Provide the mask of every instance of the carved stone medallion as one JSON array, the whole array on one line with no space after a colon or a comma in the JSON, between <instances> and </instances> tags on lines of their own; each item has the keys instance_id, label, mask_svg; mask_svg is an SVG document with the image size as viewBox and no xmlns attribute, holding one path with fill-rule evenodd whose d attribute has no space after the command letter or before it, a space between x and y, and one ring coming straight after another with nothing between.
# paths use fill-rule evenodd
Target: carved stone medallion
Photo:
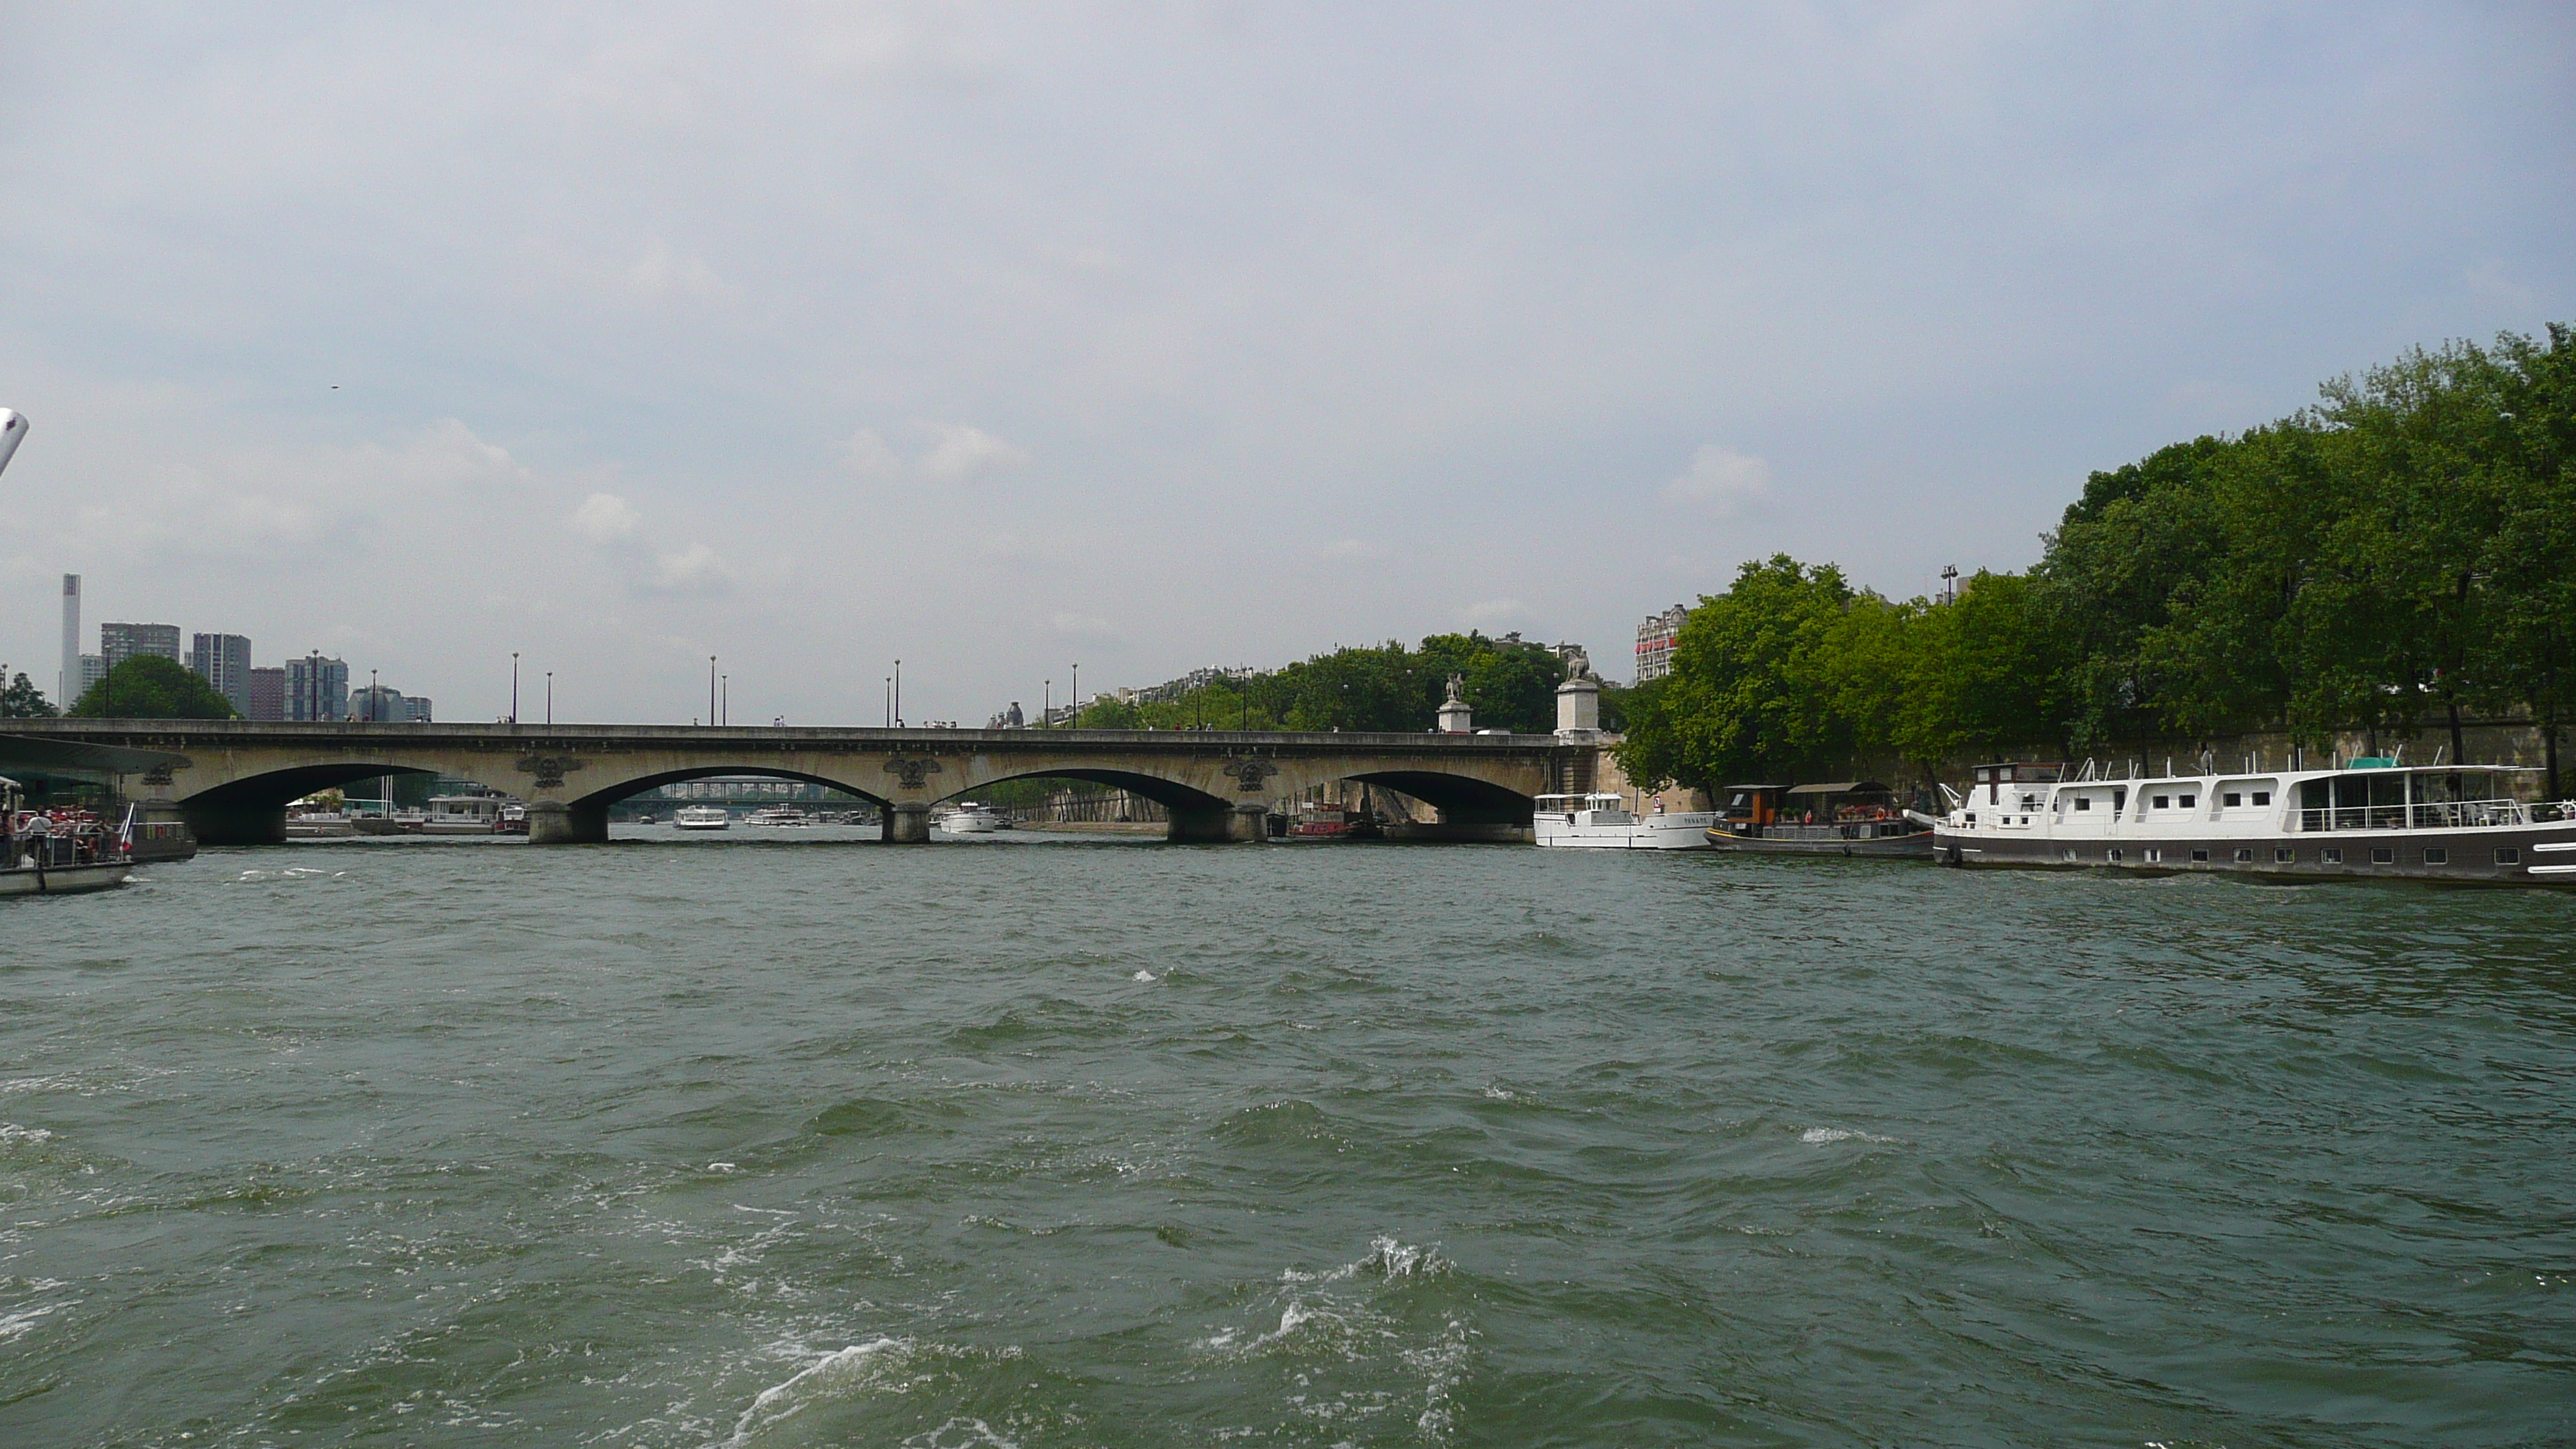
<instances>
[{"instance_id":1,"label":"carved stone medallion","mask_svg":"<svg viewBox=\"0 0 2576 1449\"><path fill-rule=\"evenodd\" d=\"M935 759L909 759L897 757L888 759L883 768L905 789L922 789L929 775L942 772L943 766Z\"/></svg>"},{"instance_id":2,"label":"carved stone medallion","mask_svg":"<svg viewBox=\"0 0 2576 1449\"><path fill-rule=\"evenodd\" d=\"M1259 759L1244 759L1227 762L1223 772L1236 780L1239 793L1260 793L1263 789L1265 780L1278 772L1278 767L1268 761Z\"/></svg>"},{"instance_id":3,"label":"carved stone medallion","mask_svg":"<svg viewBox=\"0 0 2576 1449\"><path fill-rule=\"evenodd\" d=\"M521 772L534 774L534 788L553 788L563 786L566 773L584 768L583 762L571 756L540 756L523 757L516 762L516 768Z\"/></svg>"}]
</instances>

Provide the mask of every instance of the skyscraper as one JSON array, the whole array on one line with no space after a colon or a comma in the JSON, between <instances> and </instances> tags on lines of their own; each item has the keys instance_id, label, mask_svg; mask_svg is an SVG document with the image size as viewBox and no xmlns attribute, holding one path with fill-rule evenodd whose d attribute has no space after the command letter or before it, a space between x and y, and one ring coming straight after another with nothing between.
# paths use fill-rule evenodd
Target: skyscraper
<instances>
[{"instance_id":1,"label":"skyscraper","mask_svg":"<svg viewBox=\"0 0 2576 1449\"><path fill-rule=\"evenodd\" d=\"M245 716L249 716L249 677L251 666L251 642L245 635L198 633L192 637L192 649L185 663Z\"/></svg>"},{"instance_id":2,"label":"skyscraper","mask_svg":"<svg viewBox=\"0 0 2576 1449\"><path fill-rule=\"evenodd\" d=\"M62 588L62 617L61 662L57 685L57 705L67 710L77 696L81 683L80 623L82 580L79 574L64 574Z\"/></svg>"},{"instance_id":3,"label":"skyscraper","mask_svg":"<svg viewBox=\"0 0 2576 1449\"><path fill-rule=\"evenodd\" d=\"M159 655L176 663L181 661L180 632L176 625L109 622L101 625L101 653L111 670L128 659L145 655Z\"/></svg>"},{"instance_id":4,"label":"skyscraper","mask_svg":"<svg viewBox=\"0 0 2576 1449\"><path fill-rule=\"evenodd\" d=\"M348 689L348 669L344 660L322 656L316 651L302 658L289 658L284 665L284 718L289 721L312 722L341 720L347 717Z\"/></svg>"},{"instance_id":5,"label":"skyscraper","mask_svg":"<svg viewBox=\"0 0 2576 1449\"><path fill-rule=\"evenodd\" d=\"M244 711L247 718L258 721L282 721L285 717L285 670L277 667L248 669L247 700Z\"/></svg>"}]
</instances>

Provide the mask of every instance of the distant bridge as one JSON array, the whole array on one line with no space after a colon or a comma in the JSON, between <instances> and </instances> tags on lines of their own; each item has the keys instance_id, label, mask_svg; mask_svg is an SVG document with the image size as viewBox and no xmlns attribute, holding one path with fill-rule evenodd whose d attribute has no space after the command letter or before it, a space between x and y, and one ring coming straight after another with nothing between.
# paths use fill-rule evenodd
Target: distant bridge
<instances>
[{"instance_id":1,"label":"distant bridge","mask_svg":"<svg viewBox=\"0 0 2576 1449\"><path fill-rule=\"evenodd\" d=\"M1362 781L1418 798L1438 810L1433 839L1526 840L1534 795L1590 784L1597 745L1546 735L1497 735L1187 731L850 729L604 725L289 723L222 721L54 719L9 721L12 735L163 752L177 759L115 779L120 792L152 813L181 813L204 844L264 843L284 839L284 806L303 795L389 774L431 773L478 781L528 802L532 844L604 842L611 803L667 784L722 775L757 775L826 785L872 801L884 812L888 842L926 841L931 806L1013 778L1071 778L1124 788L1167 807L1174 841L1259 840L1270 805L1335 781Z\"/></svg>"}]
</instances>

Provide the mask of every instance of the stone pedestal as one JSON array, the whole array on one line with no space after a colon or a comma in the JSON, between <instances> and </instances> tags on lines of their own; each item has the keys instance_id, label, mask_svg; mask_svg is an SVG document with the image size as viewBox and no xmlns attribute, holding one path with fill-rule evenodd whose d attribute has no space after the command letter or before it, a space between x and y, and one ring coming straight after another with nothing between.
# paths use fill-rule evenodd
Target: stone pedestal
<instances>
[{"instance_id":1,"label":"stone pedestal","mask_svg":"<svg viewBox=\"0 0 2576 1449\"><path fill-rule=\"evenodd\" d=\"M605 843L608 839L606 805L591 806L569 805L562 802L534 802L527 806L529 821L529 844L536 845L587 843Z\"/></svg>"},{"instance_id":2,"label":"stone pedestal","mask_svg":"<svg viewBox=\"0 0 2576 1449\"><path fill-rule=\"evenodd\" d=\"M880 838L886 843L923 843L930 839L930 805L920 803L899 803L887 807L882 813L884 823Z\"/></svg>"}]
</instances>

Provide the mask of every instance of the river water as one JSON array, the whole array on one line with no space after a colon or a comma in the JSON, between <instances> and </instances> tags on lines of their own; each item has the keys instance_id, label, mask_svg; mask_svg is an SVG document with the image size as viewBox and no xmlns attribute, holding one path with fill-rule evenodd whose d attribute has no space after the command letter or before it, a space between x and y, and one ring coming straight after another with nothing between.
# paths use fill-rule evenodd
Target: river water
<instances>
[{"instance_id":1,"label":"river water","mask_svg":"<svg viewBox=\"0 0 2576 1449\"><path fill-rule=\"evenodd\" d=\"M1952 872L1917 866L1456 848L1010 840L902 848L621 828L609 847L362 841L211 852L110 896L11 902L0 987L0 1439L10 1445L2257 1445L2546 1444L2576 1437L2576 896L2421 888Z\"/></svg>"}]
</instances>

